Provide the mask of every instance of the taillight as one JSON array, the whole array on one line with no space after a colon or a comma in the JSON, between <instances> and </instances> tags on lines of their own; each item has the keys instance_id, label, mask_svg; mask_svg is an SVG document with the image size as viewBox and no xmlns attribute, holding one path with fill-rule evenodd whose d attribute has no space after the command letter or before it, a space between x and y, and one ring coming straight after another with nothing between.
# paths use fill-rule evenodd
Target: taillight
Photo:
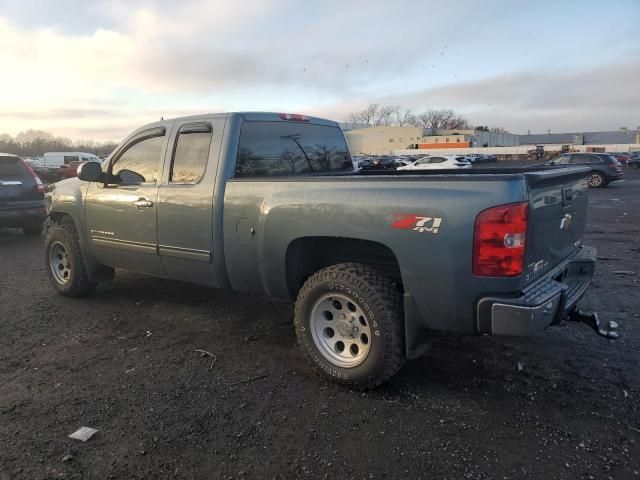
<instances>
[{"instance_id":1,"label":"taillight","mask_svg":"<svg viewBox=\"0 0 640 480\"><path fill-rule=\"evenodd\" d=\"M45 191L44 186L42 182L30 165L23 161L22 162L23 164L32 176L34 179L36 183L36 189L38 193L43 193L43 195Z\"/></svg>"},{"instance_id":2,"label":"taillight","mask_svg":"<svg viewBox=\"0 0 640 480\"><path fill-rule=\"evenodd\" d=\"M528 202L522 202L493 207L483 211L477 216L475 223L473 253L473 273L478 276L507 277L517 276L523 274L528 211Z\"/></svg>"}]
</instances>

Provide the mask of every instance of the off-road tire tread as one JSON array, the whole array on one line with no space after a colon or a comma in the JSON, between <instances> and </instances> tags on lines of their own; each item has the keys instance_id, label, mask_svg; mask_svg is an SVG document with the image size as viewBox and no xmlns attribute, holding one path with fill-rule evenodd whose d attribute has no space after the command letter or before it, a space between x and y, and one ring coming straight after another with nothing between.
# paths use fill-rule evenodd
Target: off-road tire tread
<instances>
[{"instance_id":1,"label":"off-road tire tread","mask_svg":"<svg viewBox=\"0 0 640 480\"><path fill-rule=\"evenodd\" d=\"M49 261L49 242L53 239L58 239L63 241L68 247L71 253L75 258L75 268L72 281L70 285L64 287L60 286L50 277L52 283L57 292L61 295L69 297L80 297L85 296L94 291L96 287L96 283L91 280L87 274L80 246L77 232L72 222L63 222L61 223L50 223L47 229L47 236L45 254L45 267L48 275L51 276Z\"/></svg>"},{"instance_id":2,"label":"off-road tire tread","mask_svg":"<svg viewBox=\"0 0 640 480\"><path fill-rule=\"evenodd\" d=\"M367 265L355 263L341 263L320 270L307 279L298 294L294 312L294 323L299 345L309 363L318 373L323 374L318 367L302 342L302 320L301 316L302 300L318 283L332 280L337 281L348 279L350 283L359 288L369 303L378 312L383 312L383 319L385 326L384 344L386 348L382 361L376 370L363 381L355 382L332 377L333 381L349 385L351 387L362 390L372 389L387 381L399 371L406 359L404 341L404 330L402 297L395 285L385 276L374 268Z\"/></svg>"}]
</instances>

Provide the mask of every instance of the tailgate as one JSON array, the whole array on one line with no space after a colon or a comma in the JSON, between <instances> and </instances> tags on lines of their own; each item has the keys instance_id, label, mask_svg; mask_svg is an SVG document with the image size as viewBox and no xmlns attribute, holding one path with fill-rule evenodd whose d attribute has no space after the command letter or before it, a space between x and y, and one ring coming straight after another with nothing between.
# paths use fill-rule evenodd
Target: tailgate
<instances>
[{"instance_id":1,"label":"tailgate","mask_svg":"<svg viewBox=\"0 0 640 480\"><path fill-rule=\"evenodd\" d=\"M575 251L581 244L586 222L588 186L586 180L589 169L581 167L565 168L526 173L530 201L524 282L529 283L560 263Z\"/></svg>"}]
</instances>

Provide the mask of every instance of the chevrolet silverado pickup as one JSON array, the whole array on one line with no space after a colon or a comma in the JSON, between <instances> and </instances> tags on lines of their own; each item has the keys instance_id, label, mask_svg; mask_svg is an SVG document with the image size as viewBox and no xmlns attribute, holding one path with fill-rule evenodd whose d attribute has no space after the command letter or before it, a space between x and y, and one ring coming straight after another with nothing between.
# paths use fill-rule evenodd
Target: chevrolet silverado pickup
<instances>
[{"instance_id":1,"label":"chevrolet silverado pickup","mask_svg":"<svg viewBox=\"0 0 640 480\"><path fill-rule=\"evenodd\" d=\"M529 335L568 319L584 321L605 337L615 338L613 321L605 328L594 314L581 313L575 306L591 282L595 264L595 250L581 244L587 210L588 168L512 168L421 171L355 171L343 133L336 122L294 114L258 113L222 113L165 120L141 127L129 136L102 165L90 162L80 165L77 178L61 181L47 195L48 226L45 260L50 281L59 294L72 297L89 294L99 282L111 279L116 268L218 288L248 292L296 302L293 322L302 351L321 376L359 388L374 388L396 373L406 359L422 355L435 333Z\"/></svg>"}]
</instances>

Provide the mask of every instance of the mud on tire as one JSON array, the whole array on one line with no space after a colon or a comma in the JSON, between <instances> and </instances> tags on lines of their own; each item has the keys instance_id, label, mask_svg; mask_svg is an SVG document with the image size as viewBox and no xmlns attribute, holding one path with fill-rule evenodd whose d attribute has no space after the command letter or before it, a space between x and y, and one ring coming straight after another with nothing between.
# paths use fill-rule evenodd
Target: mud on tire
<instances>
[{"instance_id":1,"label":"mud on tire","mask_svg":"<svg viewBox=\"0 0 640 480\"><path fill-rule=\"evenodd\" d=\"M362 264L344 263L325 268L308 278L299 292L295 307L294 323L299 344L310 364L325 378L360 389L374 388L391 378L401 367L405 360L403 311L401 294L390 280L375 269ZM318 305L336 300L341 305L339 310L328 308L333 312L324 312L328 320L330 336L338 339L334 347L342 343L342 350L336 348L337 355L328 350L316 326L318 311ZM343 307L347 317L353 316L353 323L348 323L349 318L337 324L333 317L341 312ZM367 342L357 342L352 339L366 332L362 339ZM353 348L354 361L350 362L349 348ZM358 351L358 346L366 348L366 355L362 355L362 350ZM358 354L364 357L358 361Z\"/></svg>"},{"instance_id":2,"label":"mud on tire","mask_svg":"<svg viewBox=\"0 0 640 480\"><path fill-rule=\"evenodd\" d=\"M77 297L87 295L95 289L96 285L87 274L79 243L77 231L71 221L61 223L51 223L48 228L45 246L45 269L52 285L58 293L64 296ZM55 269L62 271L66 275L53 273Z\"/></svg>"}]
</instances>

